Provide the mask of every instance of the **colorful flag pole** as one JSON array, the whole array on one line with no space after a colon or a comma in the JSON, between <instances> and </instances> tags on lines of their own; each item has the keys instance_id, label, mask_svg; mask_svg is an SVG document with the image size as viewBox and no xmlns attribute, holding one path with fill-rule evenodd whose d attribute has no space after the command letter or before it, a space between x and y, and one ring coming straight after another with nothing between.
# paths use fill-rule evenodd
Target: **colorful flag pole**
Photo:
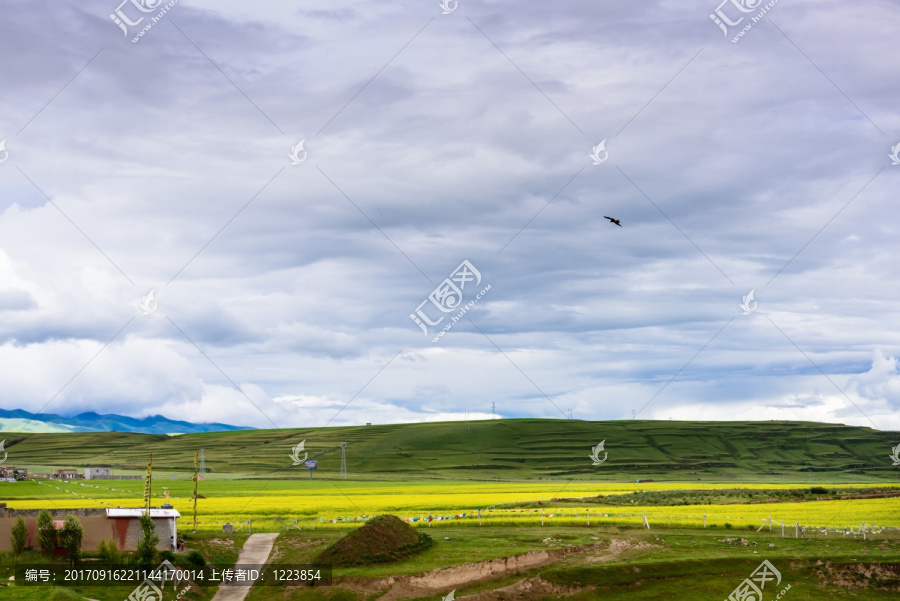
<instances>
[{"instance_id":1,"label":"colorful flag pole","mask_svg":"<svg viewBox=\"0 0 900 601\"><path fill-rule=\"evenodd\" d=\"M147 510L149 515L150 504L151 500L152 484L152 458L153 456L151 452L145 478L144 501Z\"/></svg>"},{"instance_id":2,"label":"colorful flag pole","mask_svg":"<svg viewBox=\"0 0 900 601\"><path fill-rule=\"evenodd\" d=\"M194 532L197 532L198 525L197 516L198 482L199 476L199 461L200 451L198 450L195 456L195 469L193 477L194 488L193 499L193 528Z\"/></svg>"}]
</instances>

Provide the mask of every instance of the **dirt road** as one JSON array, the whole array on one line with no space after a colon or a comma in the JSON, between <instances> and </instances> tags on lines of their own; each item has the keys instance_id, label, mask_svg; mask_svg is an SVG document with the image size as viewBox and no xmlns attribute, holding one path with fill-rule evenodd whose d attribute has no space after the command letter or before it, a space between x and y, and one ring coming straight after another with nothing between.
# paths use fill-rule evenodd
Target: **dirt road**
<instances>
[{"instance_id":1,"label":"dirt road","mask_svg":"<svg viewBox=\"0 0 900 601\"><path fill-rule=\"evenodd\" d=\"M252 534L244 544L236 564L246 565L250 564L261 565L266 563L278 534L274 533ZM243 585L241 586L220 586L212 601L243 601L253 585Z\"/></svg>"}]
</instances>

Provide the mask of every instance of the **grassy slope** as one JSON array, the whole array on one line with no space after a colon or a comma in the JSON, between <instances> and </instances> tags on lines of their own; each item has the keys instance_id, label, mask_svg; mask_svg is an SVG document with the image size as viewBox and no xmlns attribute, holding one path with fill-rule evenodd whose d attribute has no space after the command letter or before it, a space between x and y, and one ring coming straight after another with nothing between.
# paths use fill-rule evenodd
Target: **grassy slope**
<instances>
[{"instance_id":1,"label":"grassy slope","mask_svg":"<svg viewBox=\"0 0 900 601\"><path fill-rule=\"evenodd\" d=\"M166 436L125 433L0 433L10 455L7 463L16 465L69 466L110 465L119 469L139 469L153 452L156 470L192 470L195 450L204 447L209 470L219 473L247 473L264 477L286 476L291 446L306 438L306 450L319 461L320 475L339 471L339 442L350 442L346 457L350 472L400 480L409 476L463 479L605 478L620 479L644 478L682 480L715 478L763 481L804 481L810 473L832 481L895 479L897 472L888 458L889 449L900 442L900 433L878 431L867 428L803 422L675 422L633 421L602 422L524 419L472 422L468 431L461 422L316 429L259 430ZM601 469L592 467L587 453L603 439L610 457Z\"/></svg>"}]
</instances>

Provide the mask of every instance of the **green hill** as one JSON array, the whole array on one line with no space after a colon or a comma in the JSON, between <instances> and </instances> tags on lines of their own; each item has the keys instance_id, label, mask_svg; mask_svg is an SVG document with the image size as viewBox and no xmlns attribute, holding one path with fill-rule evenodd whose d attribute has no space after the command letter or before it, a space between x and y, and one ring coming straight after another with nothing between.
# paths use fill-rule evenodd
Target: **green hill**
<instances>
[{"instance_id":1,"label":"green hill","mask_svg":"<svg viewBox=\"0 0 900 601\"><path fill-rule=\"evenodd\" d=\"M170 436L114 432L84 433L0 433L0 440L6 438L7 465L78 467L105 465L121 470L142 468L152 452L155 470L192 471L195 450L204 448L207 468L213 475L270 478L307 477L305 470L289 468L291 448L304 439L309 458L320 462L316 478L336 477L340 468L340 442L347 442L347 465L354 478L527 479L585 478L617 480L643 478L674 480L719 479L782 481L805 481L808 476L835 481L896 480L900 471L888 457L892 447L900 443L900 433L853 426L785 421L755 422L589 421L567 420L513 419L464 423L453 422L355 427L231 431ZM608 460L600 466L591 466L590 449L604 439Z\"/></svg>"}]
</instances>

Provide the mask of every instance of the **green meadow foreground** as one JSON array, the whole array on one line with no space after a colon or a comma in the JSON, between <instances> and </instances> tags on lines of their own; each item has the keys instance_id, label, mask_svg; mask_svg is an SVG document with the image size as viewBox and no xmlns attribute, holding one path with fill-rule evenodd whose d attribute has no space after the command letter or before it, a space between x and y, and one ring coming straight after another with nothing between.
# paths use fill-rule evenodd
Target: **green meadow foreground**
<instances>
[{"instance_id":1,"label":"green meadow foreground","mask_svg":"<svg viewBox=\"0 0 900 601\"><path fill-rule=\"evenodd\" d=\"M725 599L766 560L781 576L766 583L763 600L897 599L900 584L900 484L887 453L900 441L900 434L846 426L780 422L708 424L673 422L583 422L564 420L507 420L473 423L467 431L458 424L421 424L289 431L273 430L166 436L113 433L75 434L4 434L11 459L35 472L74 466L111 465L116 473L141 473L150 452L154 452L153 506L167 501L180 511L187 550L173 558L176 566L188 566L187 555L193 549L218 568L234 564L250 532L279 532L269 563L282 566L310 563L327 547L377 515L393 514L434 542L419 554L389 563L335 567L333 587L254 587L247 597L249 601L443 599L450 594L473 601L566 599ZM14 508L142 507L143 480L40 480L0 484L0 501ZM0 588L0 599L123 601L135 587L16 588ZM198 532L190 534L193 508L191 470L197 448L204 448L210 473L198 485ZM216 589L196 583L184 593L167 588L164 600L207 601ZM302 440L320 468L313 474L291 465L290 450ZM600 465L591 465L590 449L604 439L609 457ZM0 581L7 583L12 572L13 556L0 553ZM341 441L347 441L348 478L339 478ZM19 561L48 561L28 551ZM223 534L222 524L232 523L236 533Z\"/></svg>"},{"instance_id":2,"label":"green meadow foreground","mask_svg":"<svg viewBox=\"0 0 900 601\"><path fill-rule=\"evenodd\" d=\"M782 538L780 533L717 528L697 529L643 529L586 525L562 527L448 527L433 531L434 545L422 554L393 564L334 569L335 583L329 587L256 587L249 592L248 601L303 600L426 599L437 601L455 590L455 597L474 599L581 599L643 600L675 598L689 600L724 599L766 559L781 573L780 584L766 586L764 599L775 599L777 593L789 587L783 598L801 601L854 599L895 600L900 589L900 540L895 536L856 537L827 535L800 539ZM269 561L276 566L307 563L344 533L335 529L312 532L286 532L279 537ZM0 591L2 598L49 601L76 600L123 601L134 587L83 587L72 589L51 589L15 587ZM234 561L247 536L187 537L188 548L201 548L216 565ZM199 601L211 599L215 589L196 585L181 598ZM3 574L9 574L9 560L4 561ZM176 597L166 589L166 599Z\"/></svg>"}]
</instances>

